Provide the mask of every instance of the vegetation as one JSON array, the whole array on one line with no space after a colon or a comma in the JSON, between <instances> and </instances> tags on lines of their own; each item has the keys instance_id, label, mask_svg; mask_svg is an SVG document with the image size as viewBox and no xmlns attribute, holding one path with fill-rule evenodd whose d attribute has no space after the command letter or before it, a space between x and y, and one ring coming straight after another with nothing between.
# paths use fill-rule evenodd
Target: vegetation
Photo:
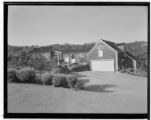
<instances>
[{"instance_id":1,"label":"vegetation","mask_svg":"<svg viewBox=\"0 0 151 120\"><path fill-rule=\"evenodd\" d=\"M66 75L66 80L68 84L68 85L70 88L74 88L78 89L79 88L77 83L78 83L77 77L74 75L68 74L70 75Z\"/></svg>"},{"instance_id":2,"label":"vegetation","mask_svg":"<svg viewBox=\"0 0 151 120\"><path fill-rule=\"evenodd\" d=\"M78 82L77 77L73 75L69 74L71 75L61 74L55 74L54 73L52 82L55 87L68 87L74 89L74 88L78 89L78 83L77 85Z\"/></svg>"},{"instance_id":3,"label":"vegetation","mask_svg":"<svg viewBox=\"0 0 151 120\"><path fill-rule=\"evenodd\" d=\"M27 66L29 56L28 52L38 46L24 46L20 47L16 46L10 46L9 44L8 49L8 65L12 67L21 66ZM135 41L137 42L127 43L126 44L126 50L132 54L132 55L136 57L138 62L137 67L138 68L145 70L147 69L147 46L148 48L147 42L141 41ZM86 43L82 45L78 45L68 44L67 43L63 45L56 44L47 46L40 47L40 52L48 52L52 49L56 50L61 51L64 53L69 52L79 52L81 51L86 52L90 50L94 45L96 43ZM35 64L34 66L36 66ZM21 56L23 57L20 57Z\"/></svg>"},{"instance_id":4,"label":"vegetation","mask_svg":"<svg viewBox=\"0 0 151 120\"><path fill-rule=\"evenodd\" d=\"M68 87L68 84L66 80L66 75L64 74L55 74L54 73L52 82L55 87Z\"/></svg>"},{"instance_id":5,"label":"vegetation","mask_svg":"<svg viewBox=\"0 0 151 120\"><path fill-rule=\"evenodd\" d=\"M44 72L46 73L42 74L41 79L41 83L42 81L43 85L51 85L52 83L53 74L52 74L48 72Z\"/></svg>"},{"instance_id":6,"label":"vegetation","mask_svg":"<svg viewBox=\"0 0 151 120\"><path fill-rule=\"evenodd\" d=\"M126 46L126 50L130 53L137 58L137 68L144 71L147 71L148 64L147 63L148 55L147 51L148 47L147 42L141 41L135 41L137 42L127 43Z\"/></svg>"},{"instance_id":7,"label":"vegetation","mask_svg":"<svg viewBox=\"0 0 151 120\"><path fill-rule=\"evenodd\" d=\"M17 71L16 74L17 78L22 82L27 83L33 83L35 80L35 70L34 69L29 67L24 67L26 68L23 68Z\"/></svg>"},{"instance_id":8,"label":"vegetation","mask_svg":"<svg viewBox=\"0 0 151 120\"><path fill-rule=\"evenodd\" d=\"M19 80L17 78L16 74L16 70L11 68L8 68L7 74L7 78L8 82L19 82Z\"/></svg>"}]
</instances>

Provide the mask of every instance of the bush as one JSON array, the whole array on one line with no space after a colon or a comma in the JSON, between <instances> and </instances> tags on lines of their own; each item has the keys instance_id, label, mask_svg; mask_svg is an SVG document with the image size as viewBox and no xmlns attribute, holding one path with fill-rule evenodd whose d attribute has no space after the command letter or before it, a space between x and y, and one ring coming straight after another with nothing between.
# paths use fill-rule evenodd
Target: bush
<instances>
[{"instance_id":1,"label":"bush","mask_svg":"<svg viewBox=\"0 0 151 120\"><path fill-rule=\"evenodd\" d=\"M34 83L38 84L42 84L41 78L41 74L39 72L39 71L35 73L35 79Z\"/></svg>"},{"instance_id":2,"label":"bush","mask_svg":"<svg viewBox=\"0 0 151 120\"><path fill-rule=\"evenodd\" d=\"M76 76L72 75L60 74L54 74L52 82L55 87L67 87L74 88L78 88L77 84L77 80Z\"/></svg>"},{"instance_id":3,"label":"bush","mask_svg":"<svg viewBox=\"0 0 151 120\"><path fill-rule=\"evenodd\" d=\"M69 74L71 75L66 75L66 80L68 84L69 87L72 88L77 88L78 89L79 88L77 83L78 81L76 76L74 75L73 75Z\"/></svg>"},{"instance_id":4,"label":"bush","mask_svg":"<svg viewBox=\"0 0 151 120\"><path fill-rule=\"evenodd\" d=\"M7 74L7 78L8 82L19 82L19 81L16 76L16 69L10 68L8 68Z\"/></svg>"},{"instance_id":5,"label":"bush","mask_svg":"<svg viewBox=\"0 0 151 120\"><path fill-rule=\"evenodd\" d=\"M55 87L67 87L68 83L67 85L66 76L65 74L54 74L53 77L52 82Z\"/></svg>"},{"instance_id":6,"label":"bush","mask_svg":"<svg viewBox=\"0 0 151 120\"><path fill-rule=\"evenodd\" d=\"M52 84L52 80L53 76L51 73L47 72L41 75L41 81L45 86L45 84L50 85Z\"/></svg>"},{"instance_id":7,"label":"bush","mask_svg":"<svg viewBox=\"0 0 151 120\"><path fill-rule=\"evenodd\" d=\"M29 67L24 67L26 68L23 68L19 70L18 70L16 74L18 79L22 82L29 83L33 83L35 80L35 70L34 69Z\"/></svg>"}]
</instances>

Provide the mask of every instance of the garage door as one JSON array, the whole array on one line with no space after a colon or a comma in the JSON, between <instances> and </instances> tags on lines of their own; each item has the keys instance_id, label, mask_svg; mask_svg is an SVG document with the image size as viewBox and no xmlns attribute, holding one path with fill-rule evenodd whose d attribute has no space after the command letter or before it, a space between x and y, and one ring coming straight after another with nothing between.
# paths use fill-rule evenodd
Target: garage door
<instances>
[{"instance_id":1,"label":"garage door","mask_svg":"<svg viewBox=\"0 0 151 120\"><path fill-rule=\"evenodd\" d=\"M114 71L114 60L92 60L91 63L91 70L94 71Z\"/></svg>"}]
</instances>

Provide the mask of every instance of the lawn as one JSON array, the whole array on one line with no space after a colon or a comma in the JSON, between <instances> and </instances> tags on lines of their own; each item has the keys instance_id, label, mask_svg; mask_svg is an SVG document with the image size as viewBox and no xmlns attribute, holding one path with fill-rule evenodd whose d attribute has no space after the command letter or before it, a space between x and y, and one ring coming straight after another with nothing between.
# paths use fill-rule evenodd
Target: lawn
<instances>
[{"instance_id":1,"label":"lawn","mask_svg":"<svg viewBox=\"0 0 151 120\"><path fill-rule=\"evenodd\" d=\"M108 72L98 72L87 71L83 72L76 72L75 74L82 80L86 81L84 90L75 91L70 89L64 88L54 88L50 86L34 85L30 84L26 84L8 83L8 112L11 113L147 113L147 79L142 77L137 77L125 74Z\"/></svg>"}]
</instances>

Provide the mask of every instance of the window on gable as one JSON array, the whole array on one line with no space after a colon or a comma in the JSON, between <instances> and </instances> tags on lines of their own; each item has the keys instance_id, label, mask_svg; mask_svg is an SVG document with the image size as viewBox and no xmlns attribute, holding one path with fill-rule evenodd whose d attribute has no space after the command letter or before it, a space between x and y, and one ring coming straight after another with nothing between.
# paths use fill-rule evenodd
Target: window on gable
<instances>
[{"instance_id":1,"label":"window on gable","mask_svg":"<svg viewBox=\"0 0 151 120\"><path fill-rule=\"evenodd\" d=\"M98 51L98 56L101 57L103 57L103 51L101 50Z\"/></svg>"},{"instance_id":2,"label":"window on gable","mask_svg":"<svg viewBox=\"0 0 151 120\"><path fill-rule=\"evenodd\" d=\"M100 46L102 45L98 46L98 55L99 57L103 57L103 55L102 46Z\"/></svg>"}]
</instances>

